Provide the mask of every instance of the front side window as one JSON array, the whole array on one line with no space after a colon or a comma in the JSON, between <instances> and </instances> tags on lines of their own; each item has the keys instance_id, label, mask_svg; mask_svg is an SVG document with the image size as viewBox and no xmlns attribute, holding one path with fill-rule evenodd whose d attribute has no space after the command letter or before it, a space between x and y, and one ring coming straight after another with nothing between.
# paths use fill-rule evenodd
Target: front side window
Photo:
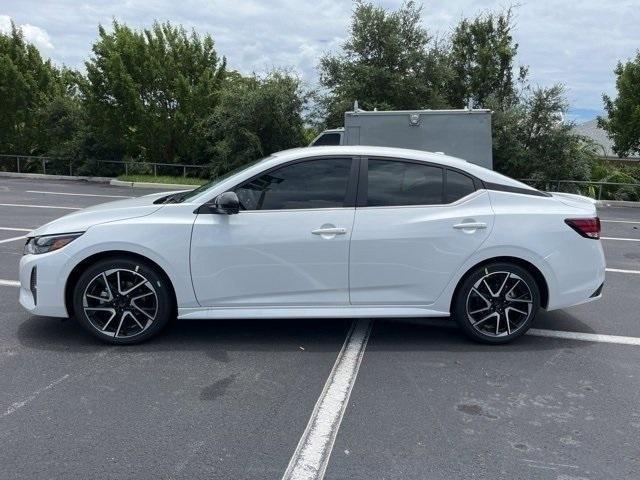
<instances>
[{"instance_id":1,"label":"front side window","mask_svg":"<svg viewBox=\"0 0 640 480\"><path fill-rule=\"evenodd\" d=\"M261 175L241 185L234 190L238 196L242 210L269 210L292 209L332 208L344 206L350 174L352 160L348 158L328 158L300 162L285 166Z\"/></svg>"},{"instance_id":2,"label":"front side window","mask_svg":"<svg viewBox=\"0 0 640 480\"><path fill-rule=\"evenodd\" d=\"M399 161L368 159L367 206L402 206L443 204L443 169L439 167Z\"/></svg>"}]
</instances>

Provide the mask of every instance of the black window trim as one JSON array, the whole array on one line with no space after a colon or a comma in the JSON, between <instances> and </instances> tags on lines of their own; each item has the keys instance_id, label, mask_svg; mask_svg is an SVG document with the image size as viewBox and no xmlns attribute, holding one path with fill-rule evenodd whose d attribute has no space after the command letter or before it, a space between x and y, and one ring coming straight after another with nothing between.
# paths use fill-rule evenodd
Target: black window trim
<instances>
[{"instance_id":1,"label":"black window trim","mask_svg":"<svg viewBox=\"0 0 640 480\"><path fill-rule=\"evenodd\" d=\"M393 208L435 206L446 206L451 205L465 198L479 190L485 188L483 182L478 178L459 168L421 160L397 157L372 156L366 157L362 156L360 162L360 172L358 186L358 191L356 205L357 208ZM375 160L394 161L398 162L411 163L443 169L441 199L442 203L436 204L423 204L401 205L379 206L371 206L367 205L368 189L368 159ZM474 192L452 202L446 202L446 174L447 170L455 171L471 179L474 185Z\"/></svg>"},{"instance_id":2,"label":"black window trim","mask_svg":"<svg viewBox=\"0 0 640 480\"><path fill-rule=\"evenodd\" d=\"M529 189L518 187L489 182L484 182L484 188L488 190L496 191L519 194L534 196L549 197L553 196L549 193L534 189Z\"/></svg>"},{"instance_id":3,"label":"black window trim","mask_svg":"<svg viewBox=\"0 0 640 480\"><path fill-rule=\"evenodd\" d=\"M227 189L226 191L232 191L243 186L264 175L269 173L295 164L317 160L338 159L351 159L351 163L345 198L343 206L338 207L303 208L297 209L275 209L253 210L241 210L240 213L278 212L293 211L303 211L332 210L346 208L354 208L356 203L356 198L358 186L358 172L360 165L360 157L352 155L342 155L335 154L329 155L313 156L295 159L279 164L264 170L249 178ZM194 213L203 214L216 214L206 207L216 199L214 198L200 206Z\"/></svg>"}]
</instances>

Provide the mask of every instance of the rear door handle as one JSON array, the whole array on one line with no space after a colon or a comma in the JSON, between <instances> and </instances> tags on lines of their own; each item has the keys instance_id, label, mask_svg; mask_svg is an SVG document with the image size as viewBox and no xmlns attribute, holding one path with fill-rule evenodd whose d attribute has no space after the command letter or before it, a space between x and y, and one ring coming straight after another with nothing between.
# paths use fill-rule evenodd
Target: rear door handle
<instances>
[{"instance_id":1,"label":"rear door handle","mask_svg":"<svg viewBox=\"0 0 640 480\"><path fill-rule=\"evenodd\" d=\"M319 228L314 230L313 229L311 233L315 235L339 235L346 234L347 230L345 228L337 227L328 227L326 228Z\"/></svg>"},{"instance_id":2,"label":"rear door handle","mask_svg":"<svg viewBox=\"0 0 640 480\"><path fill-rule=\"evenodd\" d=\"M453 225L453 228L458 229L485 229L487 228L487 224L483 222L467 222L465 223L461 223Z\"/></svg>"}]
</instances>

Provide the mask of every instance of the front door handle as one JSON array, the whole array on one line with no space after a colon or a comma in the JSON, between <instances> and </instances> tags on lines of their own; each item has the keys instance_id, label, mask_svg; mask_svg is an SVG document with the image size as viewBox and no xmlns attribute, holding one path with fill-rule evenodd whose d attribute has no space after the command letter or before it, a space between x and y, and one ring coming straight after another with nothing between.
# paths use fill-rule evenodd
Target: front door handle
<instances>
[{"instance_id":1,"label":"front door handle","mask_svg":"<svg viewBox=\"0 0 640 480\"><path fill-rule=\"evenodd\" d=\"M323 227L314 230L313 229L311 233L315 235L339 235L346 234L347 230L345 228L335 227Z\"/></svg>"},{"instance_id":2,"label":"front door handle","mask_svg":"<svg viewBox=\"0 0 640 480\"><path fill-rule=\"evenodd\" d=\"M487 224L483 222L465 222L453 225L453 228L458 229L485 229L487 228Z\"/></svg>"}]
</instances>

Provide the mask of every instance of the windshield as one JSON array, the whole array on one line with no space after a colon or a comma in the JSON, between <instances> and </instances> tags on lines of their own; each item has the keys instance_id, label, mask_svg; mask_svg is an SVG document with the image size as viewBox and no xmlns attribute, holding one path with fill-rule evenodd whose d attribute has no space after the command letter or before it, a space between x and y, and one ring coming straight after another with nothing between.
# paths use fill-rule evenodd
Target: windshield
<instances>
[{"instance_id":1,"label":"windshield","mask_svg":"<svg viewBox=\"0 0 640 480\"><path fill-rule=\"evenodd\" d=\"M198 195L217 185L223 181L246 169L259 163L271 157L268 157L260 159L242 165L222 175L217 177L209 182L193 190L186 192L180 194L179 202L182 202Z\"/></svg>"}]
</instances>

